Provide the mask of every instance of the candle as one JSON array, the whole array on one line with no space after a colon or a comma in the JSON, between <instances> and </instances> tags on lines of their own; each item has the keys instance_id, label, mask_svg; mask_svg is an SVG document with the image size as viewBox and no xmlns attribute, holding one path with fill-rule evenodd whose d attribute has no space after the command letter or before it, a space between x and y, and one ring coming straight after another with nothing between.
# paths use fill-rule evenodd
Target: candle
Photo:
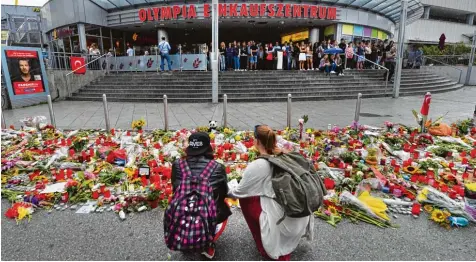
<instances>
[{"instance_id":1,"label":"candle","mask_svg":"<svg viewBox=\"0 0 476 262\"><path fill-rule=\"evenodd\" d=\"M411 211L413 215L420 215L421 209L421 205L418 203L413 203L412 210L413 211Z\"/></svg>"},{"instance_id":2,"label":"candle","mask_svg":"<svg viewBox=\"0 0 476 262\"><path fill-rule=\"evenodd\" d=\"M62 198L61 196L62 202L66 203L67 201L68 203L69 196L68 192L64 191L62 194Z\"/></svg>"},{"instance_id":3,"label":"candle","mask_svg":"<svg viewBox=\"0 0 476 262\"><path fill-rule=\"evenodd\" d=\"M433 178L434 176L434 172L433 168L429 168L426 173L428 177Z\"/></svg>"},{"instance_id":4,"label":"candle","mask_svg":"<svg viewBox=\"0 0 476 262\"><path fill-rule=\"evenodd\" d=\"M72 140L69 138L66 140L67 146L71 146L72 144Z\"/></svg>"},{"instance_id":5,"label":"candle","mask_svg":"<svg viewBox=\"0 0 476 262\"><path fill-rule=\"evenodd\" d=\"M391 160L391 165L394 166L396 165L396 160L394 159Z\"/></svg>"},{"instance_id":6,"label":"candle","mask_svg":"<svg viewBox=\"0 0 476 262\"><path fill-rule=\"evenodd\" d=\"M100 192L103 193L104 193L106 187L105 184L101 184L100 187Z\"/></svg>"},{"instance_id":7,"label":"candle","mask_svg":"<svg viewBox=\"0 0 476 262\"><path fill-rule=\"evenodd\" d=\"M69 151L69 155L72 159L74 157L75 153L74 149L70 149Z\"/></svg>"},{"instance_id":8,"label":"candle","mask_svg":"<svg viewBox=\"0 0 476 262\"><path fill-rule=\"evenodd\" d=\"M413 158L415 159L419 159L419 157L420 153L416 151L413 153Z\"/></svg>"},{"instance_id":9,"label":"candle","mask_svg":"<svg viewBox=\"0 0 476 262\"><path fill-rule=\"evenodd\" d=\"M67 169L67 176L70 180L72 177L73 171L71 169Z\"/></svg>"},{"instance_id":10,"label":"candle","mask_svg":"<svg viewBox=\"0 0 476 262\"><path fill-rule=\"evenodd\" d=\"M92 193L92 198L94 199L98 199L99 197L99 192L97 190L93 190Z\"/></svg>"},{"instance_id":11,"label":"candle","mask_svg":"<svg viewBox=\"0 0 476 262\"><path fill-rule=\"evenodd\" d=\"M476 147L474 150L473 148L470 152L471 159L472 158L476 158Z\"/></svg>"},{"instance_id":12,"label":"candle","mask_svg":"<svg viewBox=\"0 0 476 262\"><path fill-rule=\"evenodd\" d=\"M462 159L462 164L464 165L468 164L468 158L464 157Z\"/></svg>"},{"instance_id":13,"label":"candle","mask_svg":"<svg viewBox=\"0 0 476 262\"><path fill-rule=\"evenodd\" d=\"M466 151L462 151L460 154L461 157L465 157L466 155Z\"/></svg>"},{"instance_id":14,"label":"candle","mask_svg":"<svg viewBox=\"0 0 476 262\"><path fill-rule=\"evenodd\" d=\"M144 187L148 185L147 177L145 176L141 176L142 187L143 185Z\"/></svg>"},{"instance_id":15,"label":"candle","mask_svg":"<svg viewBox=\"0 0 476 262\"><path fill-rule=\"evenodd\" d=\"M451 169L455 166L454 162L450 162L448 166L449 166L450 170Z\"/></svg>"},{"instance_id":16,"label":"candle","mask_svg":"<svg viewBox=\"0 0 476 262\"><path fill-rule=\"evenodd\" d=\"M400 165L399 167L398 165L394 167L394 169L395 173L399 173L400 171Z\"/></svg>"},{"instance_id":17,"label":"candle","mask_svg":"<svg viewBox=\"0 0 476 262\"><path fill-rule=\"evenodd\" d=\"M106 198L110 198L111 197L111 193L109 189L108 189L104 191L104 197Z\"/></svg>"}]
</instances>

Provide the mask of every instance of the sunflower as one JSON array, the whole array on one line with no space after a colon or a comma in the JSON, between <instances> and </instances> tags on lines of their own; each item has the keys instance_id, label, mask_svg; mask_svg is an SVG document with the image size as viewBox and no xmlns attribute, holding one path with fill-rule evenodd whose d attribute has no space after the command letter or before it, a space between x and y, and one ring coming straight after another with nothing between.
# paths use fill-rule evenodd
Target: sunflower
<instances>
[{"instance_id":1,"label":"sunflower","mask_svg":"<svg viewBox=\"0 0 476 262\"><path fill-rule=\"evenodd\" d=\"M407 166L403 168L403 171L410 174L414 174L419 171L419 169L415 167L411 166Z\"/></svg>"},{"instance_id":2,"label":"sunflower","mask_svg":"<svg viewBox=\"0 0 476 262\"><path fill-rule=\"evenodd\" d=\"M425 211L429 213L430 213L434 210L433 206L429 205L425 205L424 208Z\"/></svg>"},{"instance_id":3,"label":"sunflower","mask_svg":"<svg viewBox=\"0 0 476 262\"><path fill-rule=\"evenodd\" d=\"M436 222L439 223L441 223L445 221L446 219L445 215L442 211L438 209L434 209L432 213L431 214L431 219Z\"/></svg>"},{"instance_id":4,"label":"sunflower","mask_svg":"<svg viewBox=\"0 0 476 262\"><path fill-rule=\"evenodd\" d=\"M328 209L329 212L333 215L339 214L338 213L337 209L333 206L329 206Z\"/></svg>"}]
</instances>

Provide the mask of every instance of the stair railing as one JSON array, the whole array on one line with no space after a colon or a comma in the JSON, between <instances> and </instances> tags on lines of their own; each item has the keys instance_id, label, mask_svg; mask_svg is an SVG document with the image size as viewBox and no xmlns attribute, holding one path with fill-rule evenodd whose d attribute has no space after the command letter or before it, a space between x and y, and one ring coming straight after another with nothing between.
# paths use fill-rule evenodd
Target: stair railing
<instances>
[{"instance_id":1,"label":"stair railing","mask_svg":"<svg viewBox=\"0 0 476 262\"><path fill-rule=\"evenodd\" d=\"M65 75L67 83L68 83L67 88L68 93L68 97L71 97L72 95L72 91L74 83L73 82L71 78L73 77L72 74L81 69L97 61L98 61L97 63L99 66L98 70L99 69L102 70L102 67L99 62L98 60L108 55L108 53L106 53L102 55L77 68L74 70L73 70ZM109 58L111 57L106 57L106 68L105 73L108 73L109 71ZM80 87L79 88L81 88L81 83L79 83L76 85ZM96 80L94 79L89 82ZM78 89L76 88L73 89L77 90Z\"/></svg>"},{"instance_id":2,"label":"stair railing","mask_svg":"<svg viewBox=\"0 0 476 262\"><path fill-rule=\"evenodd\" d=\"M366 61L370 62L371 64L375 65L379 68L383 69L387 71L386 76L385 87L385 91L388 87L388 85L389 69L374 62L370 60L365 58L364 56L360 56L361 57ZM346 50L344 54L345 54L345 70L347 67L347 54L352 54L354 59L355 55L358 59L359 58L359 55L355 54L353 51L349 52Z\"/></svg>"},{"instance_id":3,"label":"stair railing","mask_svg":"<svg viewBox=\"0 0 476 262\"><path fill-rule=\"evenodd\" d=\"M426 65L426 60L430 60L441 64L452 68L458 70L460 74L459 75L458 83L462 82L461 81L462 73L463 73L463 69L459 68L444 62L438 60L427 56L421 55L422 57L422 64L425 65Z\"/></svg>"}]
</instances>

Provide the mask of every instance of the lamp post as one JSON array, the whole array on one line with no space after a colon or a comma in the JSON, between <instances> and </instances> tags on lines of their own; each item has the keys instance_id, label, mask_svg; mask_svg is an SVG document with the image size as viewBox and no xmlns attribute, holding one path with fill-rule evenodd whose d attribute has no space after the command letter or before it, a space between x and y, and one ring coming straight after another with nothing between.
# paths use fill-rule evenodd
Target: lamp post
<instances>
[{"instance_id":1,"label":"lamp post","mask_svg":"<svg viewBox=\"0 0 476 262\"><path fill-rule=\"evenodd\" d=\"M465 83L465 85L469 85L471 77L472 69L475 57L476 41L476 30L473 35L472 41L471 52L469 61L468 66Z\"/></svg>"},{"instance_id":2,"label":"lamp post","mask_svg":"<svg viewBox=\"0 0 476 262\"><path fill-rule=\"evenodd\" d=\"M395 79L393 87L393 95L394 99L399 97L399 92L401 80L402 67L403 61L405 32L406 24L407 12L408 0L402 0L402 5L401 3L402 8L401 12L399 28L398 39L397 57L395 78L393 79Z\"/></svg>"},{"instance_id":3,"label":"lamp post","mask_svg":"<svg viewBox=\"0 0 476 262\"><path fill-rule=\"evenodd\" d=\"M218 10L218 0L213 0L212 3L212 51L210 56L212 73L212 103L218 103L218 57L219 53L218 48L218 35L219 30L218 25L218 17L219 19Z\"/></svg>"}]
</instances>

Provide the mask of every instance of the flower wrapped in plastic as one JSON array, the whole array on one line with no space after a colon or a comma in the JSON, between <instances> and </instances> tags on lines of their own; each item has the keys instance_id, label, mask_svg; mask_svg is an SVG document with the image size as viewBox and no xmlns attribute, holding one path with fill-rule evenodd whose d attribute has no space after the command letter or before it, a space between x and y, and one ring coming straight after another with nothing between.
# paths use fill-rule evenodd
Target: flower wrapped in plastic
<instances>
[{"instance_id":1,"label":"flower wrapped in plastic","mask_svg":"<svg viewBox=\"0 0 476 262\"><path fill-rule=\"evenodd\" d=\"M417 199L420 203L429 204L442 208L446 208L451 214L455 215L462 216L468 219L468 220L476 223L476 219L475 219L469 214L465 210L465 204L462 202L458 202L452 199L445 194L434 188L430 186L426 186L428 187L423 188L417 197Z\"/></svg>"}]
</instances>

